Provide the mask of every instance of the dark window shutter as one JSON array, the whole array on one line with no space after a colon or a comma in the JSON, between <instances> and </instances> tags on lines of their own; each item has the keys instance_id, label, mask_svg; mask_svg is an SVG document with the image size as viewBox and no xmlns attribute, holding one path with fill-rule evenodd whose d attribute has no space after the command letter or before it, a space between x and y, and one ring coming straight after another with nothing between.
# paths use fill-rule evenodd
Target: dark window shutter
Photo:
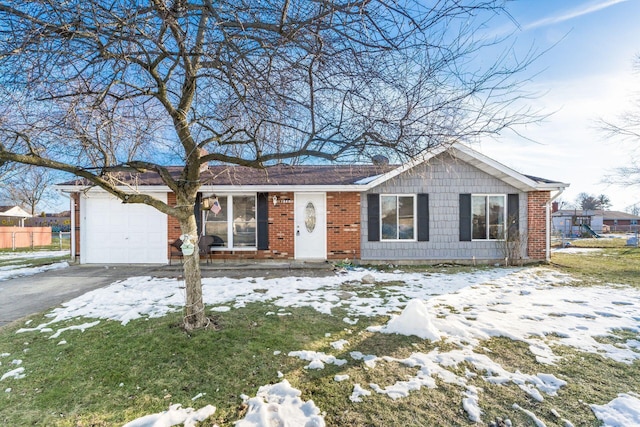
<instances>
[{"instance_id":1,"label":"dark window shutter","mask_svg":"<svg viewBox=\"0 0 640 427\"><path fill-rule=\"evenodd\" d=\"M519 230L519 194L508 194L507 205L508 236L509 238L513 238L517 237Z\"/></svg>"},{"instance_id":2,"label":"dark window shutter","mask_svg":"<svg viewBox=\"0 0 640 427\"><path fill-rule=\"evenodd\" d=\"M429 241L429 198L428 194L417 194L417 241Z\"/></svg>"},{"instance_id":3,"label":"dark window shutter","mask_svg":"<svg viewBox=\"0 0 640 427\"><path fill-rule=\"evenodd\" d=\"M471 241L472 232L471 227L471 194L459 194L459 241Z\"/></svg>"},{"instance_id":4,"label":"dark window shutter","mask_svg":"<svg viewBox=\"0 0 640 427\"><path fill-rule=\"evenodd\" d=\"M368 241L380 241L380 203L379 194L367 194L368 216Z\"/></svg>"},{"instance_id":5,"label":"dark window shutter","mask_svg":"<svg viewBox=\"0 0 640 427\"><path fill-rule=\"evenodd\" d=\"M265 250L269 249L268 226L268 193L257 193L257 250Z\"/></svg>"}]
</instances>

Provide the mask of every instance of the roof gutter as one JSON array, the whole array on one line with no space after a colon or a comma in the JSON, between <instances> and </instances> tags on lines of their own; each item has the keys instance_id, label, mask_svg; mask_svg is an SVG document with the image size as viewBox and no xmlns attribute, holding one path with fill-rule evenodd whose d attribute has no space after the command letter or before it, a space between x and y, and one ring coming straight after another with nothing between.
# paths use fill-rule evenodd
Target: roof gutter
<instances>
[{"instance_id":1,"label":"roof gutter","mask_svg":"<svg viewBox=\"0 0 640 427\"><path fill-rule=\"evenodd\" d=\"M259 192L316 192L320 191L325 192L358 192L365 191L369 188L369 184L327 185L275 185L202 185L199 189L200 192L215 192L236 193ZM59 185L55 187L61 192L74 193L87 191L94 192L106 192L98 187L90 186ZM136 192L147 193L162 193L173 192L168 186L162 185L143 185L136 187ZM131 192L131 187L123 186L117 186L119 190Z\"/></svg>"}]
</instances>

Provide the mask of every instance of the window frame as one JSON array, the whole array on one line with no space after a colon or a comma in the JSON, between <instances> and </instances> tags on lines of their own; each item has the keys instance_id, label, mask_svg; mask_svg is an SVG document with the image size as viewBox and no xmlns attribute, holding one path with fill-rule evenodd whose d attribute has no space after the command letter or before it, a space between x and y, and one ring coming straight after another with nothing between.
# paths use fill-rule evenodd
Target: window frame
<instances>
[{"instance_id":1,"label":"window frame","mask_svg":"<svg viewBox=\"0 0 640 427\"><path fill-rule=\"evenodd\" d=\"M418 225L417 220L417 194L389 193L383 193L379 195L379 210L378 214L379 222L379 242L414 242L418 241L417 238L418 231L417 229ZM396 197L396 234L397 238L391 239L384 238L383 229L383 221L382 210L384 205L383 200L384 197ZM400 239L400 217L399 198L401 197L412 198L412 239Z\"/></svg>"},{"instance_id":2,"label":"window frame","mask_svg":"<svg viewBox=\"0 0 640 427\"><path fill-rule=\"evenodd\" d=\"M225 197L227 201L226 212L227 217L226 224L226 240L227 246L215 246L210 249L217 251L254 251L258 250L258 228L257 224L258 216L258 193L235 193L231 194L227 193L202 193L202 198ZM254 219L256 223L254 234L254 238L255 244L252 246L236 246L235 242L233 229L234 225L234 213L233 208L234 204L233 199L236 197L254 197L254 210L255 214ZM201 208L201 218L202 224L201 235L206 236L206 223L211 221L206 221L207 210Z\"/></svg>"},{"instance_id":3,"label":"window frame","mask_svg":"<svg viewBox=\"0 0 640 427\"><path fill-rule=\"evenodd\" d=\"M507 232L508 212L508 195L504 193L471 193L471 208L470 221L471 241L485 242L490 241L504 241ZM501 197L503 201L502 204L503 207L502 212L502 238L491 238L491 234L490 230L491 226L490 217L490 197ZM485 238L477 238L473 237L474 231L474 224L473 201L475 197L483 197L485 205Z\"/></svg>"}]
</instances>

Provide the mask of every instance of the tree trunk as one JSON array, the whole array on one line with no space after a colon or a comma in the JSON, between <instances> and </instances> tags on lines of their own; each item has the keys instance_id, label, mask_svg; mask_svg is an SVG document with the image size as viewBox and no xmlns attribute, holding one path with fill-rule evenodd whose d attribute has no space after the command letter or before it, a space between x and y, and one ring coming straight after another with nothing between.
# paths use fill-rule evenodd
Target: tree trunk
<instances>
[{"instance_id":1,"label":"tree trunk","mask_svg":"<svg viewBox=\"0 0 640 427\"><path fill-rule=\"evenodd\" d=\"M189 216L184 218L179 218L180 225L183 237L183 242L191 242L194 246L193 253L189 255L185 254L183 258L184 262L183 268L186 291L186 296L184 322L184 328L187 330L194 330L204 328L207 324L208 320L205 314L202 292L201 272L199 261L198 238L197 228L195 215L193 213Z\"/></svg>"}]
</instances>

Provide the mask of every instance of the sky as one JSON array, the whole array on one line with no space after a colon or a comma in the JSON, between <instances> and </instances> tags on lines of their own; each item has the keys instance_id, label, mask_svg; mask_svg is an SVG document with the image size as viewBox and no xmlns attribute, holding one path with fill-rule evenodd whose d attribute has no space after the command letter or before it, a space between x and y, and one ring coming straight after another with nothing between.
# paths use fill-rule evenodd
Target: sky
<instances>
[{"instance_id":1,"label":"sky","mask_svg":"<svg viewBox=\"0 0 640 427\"><path fill-rule=\"evenodd\" d=\"M574 202L579 193L606 194L611 200L613 210L622 210L635 203L640 203L640 185L633 187L622 187L603 183L603 178L615 168L628 164L633 146L637 147L636 155L640 158L640 143L622 143L607 139L597 126L597 119L614 120L631 108L631 100L640 93L640 73L634 73L633 58L640 54L640 0L519 0L508 3L507 9L516 23L505 20L503 27L490 28L498 34L514 33L517 47L524 51L533 45L539 52L546 51L531 67L533 76L526 89L539 94L531 103L532 108L553 114L541 122L517 130L530 141L507 132L495 140L485 139L474 149L522 173L560 181L571 184L560 197L563 201Z\"/></svg>"},{"instance_id":2,"label":"sky","mask_svg":"<svg viewBox=\"0 0 640 427\"><path fill-rule=\"evenodd\" d=\"M402 399L420 390L437 388L437 379L458 388L458 401L471 421L488 422L483 412L483 391L468 380L475 375L482 375L484 381L498 385L518 385L523 397L554 405L555 395L571 383L571 378L559 378L545 370L561 357L554 352L555 345L571 347L580 351L595 353L620 363L632 363L640 358L640 341L624 337L614 346L596 337L614 335L618 329L637 331L640 317L640 291L634 288L607 284L591 287L573 287L573 277L543 267L487 269L455 274L349 269L327 277L235 278L203 278L203 296L207 309L220 315L253 302L268 302L279 308L263 316L289 316L294 308L307 307L328 315L338 307L346 312L344 333L334 337L328 330L317 332L328 342L326 353L303 348L274 348L273 358L296 358L304 361L304 369L321 370L331 363L340 369L333 379L350 385L344 396L356 405L377 393L393 400ZM38 333L48 337L52 347L68 345L73 339L70 329L91 334L92 328L107 319L126 325L137 319L160 317L180 310L184 301L183 284L179 279L146 277L129 278L90 292L64 303L47 314L48 322L36 325L28 321L16 333L25 335L25 348L11 353L0 347L0 390L11 394L18 381L39 373L29 356L29 338ZM254 396L238 395L238 404L243 401L249 406L245 416L236 427L300 426L325 426L322 409L287 382L288 372L274 371L272 383L260 386ZM360 340L350 328L362 318L389 315L388 322L366 328L371 333L411 335L426 340L453 344L435 348L428 353L416 352L401 360L384 354L364 354L358 346ZM175 425L192 426L215 413L216 393L196 389L192 398L185 402L172 402L164 411L128 421L127 427L169 427ZM525 343L539 363L535 372L512 371L493 360L487 351L475 351L482 341L493 336L502 336ZM607 402L584 401L607 427L640 425L640 394L620 387L615 398ZM416 375L388 383L385 364L401 364ZM522 411L536 426L544 426L550 409L529 410L513 404L514 411ZM348 374L354 369L366 369L373 382L365 384L356 383ZM558 406L552 410L554 420L572 427L571 415ZM358 282L362 284L347 297L341 284ZM599 250L561 249L581 256ZM379 293L373 282L386 283L384 294ZM112 387L136 387L144 384L114 383ZM462 364L476 368L462 374ZM267 291L258 293L256 287Z\"/></svg>"}]
</instances>

